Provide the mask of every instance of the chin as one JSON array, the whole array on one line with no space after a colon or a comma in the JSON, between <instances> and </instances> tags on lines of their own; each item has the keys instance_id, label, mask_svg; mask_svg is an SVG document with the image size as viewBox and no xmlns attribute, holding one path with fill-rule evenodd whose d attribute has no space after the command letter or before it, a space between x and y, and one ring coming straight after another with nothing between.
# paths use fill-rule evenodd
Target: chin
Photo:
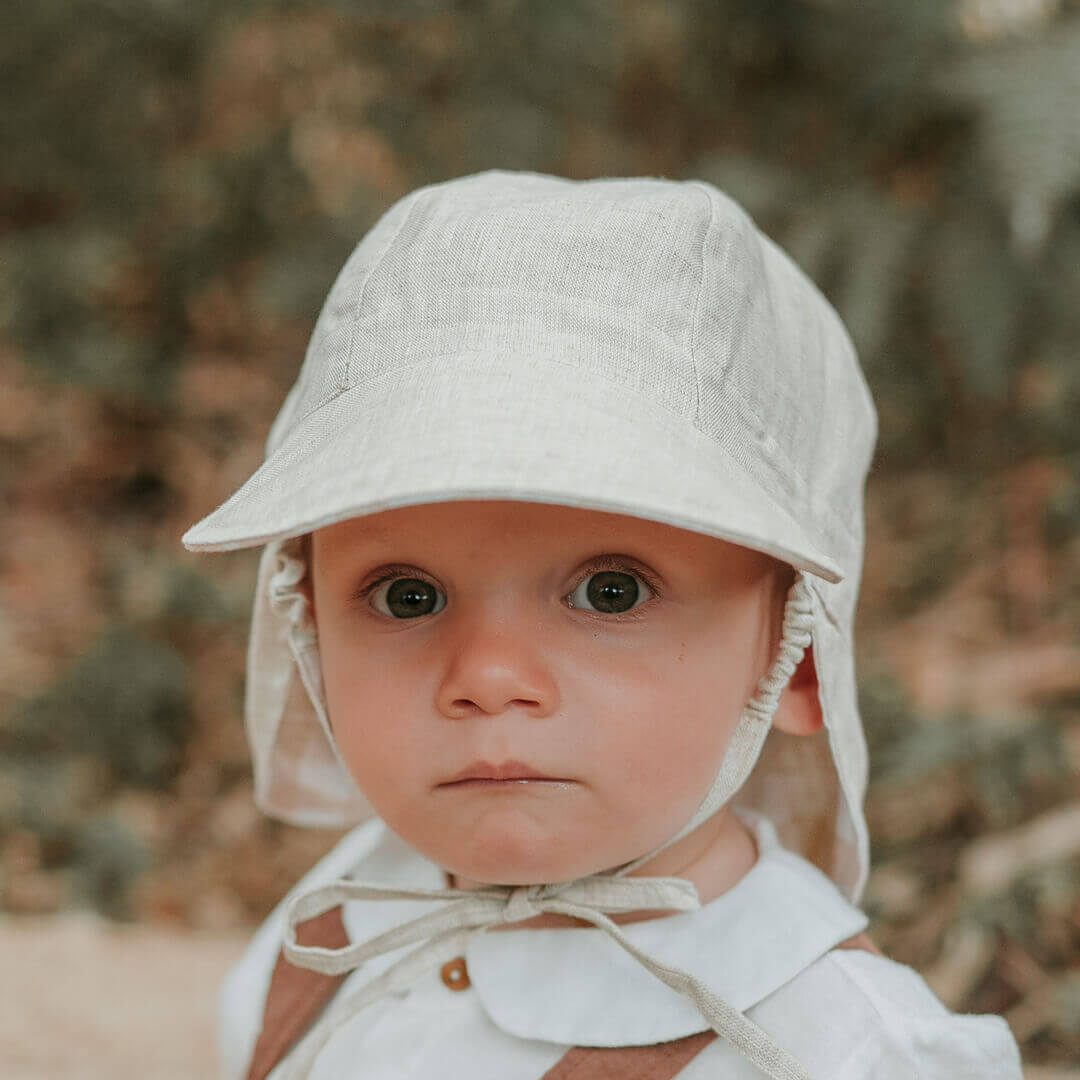
<instances>
[{"instance_id":1,"label":"chin","mask_svg":"<svg viewBox=\"0 0 1080 1080\"><path fill-rule=\"evenodd\" d=\"M457 877L487 884L500 885L528 885L569 881L603 868L582 859L581 843L553 837L531 823L527 827L485 822L458 839L463 841L450 845L440 845L440 851L429 856Z\"/></svg>"},{"instance_id":2,"label":"chin","mask_svg":"<svg viewBox=\"0 0 1080 1080\"><path fill-rule=\"evenodd\" d=\"M559 883L573 880L590 872L564 868L546 869L541 865L518 864L511 866L504 864L493 868L486 863L482 865L463 865L462 869L446 866L459 880L485 885L500 886L522 886Z\"/></svg>"}]
</instances>

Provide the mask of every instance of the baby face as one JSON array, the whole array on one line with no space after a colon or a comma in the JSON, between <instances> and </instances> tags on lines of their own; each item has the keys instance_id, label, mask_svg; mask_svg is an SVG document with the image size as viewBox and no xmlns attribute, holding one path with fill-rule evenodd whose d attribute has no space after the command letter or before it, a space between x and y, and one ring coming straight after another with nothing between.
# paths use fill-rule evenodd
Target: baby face
<instances>
[{"instance_id":1,"label":"baby face","mask_svg":"<svg viewBox=\"0 0 1080 1080\"><path fill-rule=\"evenodd\" d=\"M790 572L768 556L718 539L625 515L536 503L494 500L422 504L346 520L313 533L313 600L329 717L344 760L377 813L412 847L457 876L477 882L516 884L567 880L622 864L658 846L684 825L708 790L743 707L775 655Z\"/></svg>"}]
</instances>

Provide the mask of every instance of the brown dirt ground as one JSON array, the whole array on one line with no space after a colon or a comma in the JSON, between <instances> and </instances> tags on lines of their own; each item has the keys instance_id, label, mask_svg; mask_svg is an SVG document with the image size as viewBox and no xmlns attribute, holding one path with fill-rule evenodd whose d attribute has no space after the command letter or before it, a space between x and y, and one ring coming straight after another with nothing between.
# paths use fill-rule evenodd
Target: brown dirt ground
<instances>
[{"instance_id":1,"label":"brown dirt ground","mask_svg":"<svg viewBox=\"0 0 1080 1080\"><path fill-rule=\"evenodd\" d=\"M218 980L244 947L244 935L212 936L146 926L116 926L88 914L76 914L47 918L0 918L0 1075L7 1080L188 1080L216 1077L215 1002Z\"/></svg>"}]
</instances>

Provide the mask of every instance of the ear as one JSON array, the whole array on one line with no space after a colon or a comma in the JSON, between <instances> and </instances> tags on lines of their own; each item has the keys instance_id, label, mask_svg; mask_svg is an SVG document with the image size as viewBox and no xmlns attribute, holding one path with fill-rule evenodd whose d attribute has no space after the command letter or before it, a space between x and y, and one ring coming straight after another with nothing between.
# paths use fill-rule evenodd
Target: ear
<instances>
[{"instance_id":1,"label":"ear","mask_svg":"<svg viewBox=\"0 0 1080 1080\"><path fill-rule=\"evenodd\" d=\"M774 726L788 734L797 735L811 735L821 730L824 723L818 691L818 682L811 643L806 649L803 657L780 696L773 719Z\"/></svg>"},{"instance_id":2,"label":"ear","mask_svg":"<svg viewBox=\"0 0 1080 1080\"><path fill-rule=\"evenodd\" d=\"M310 571L297 583L297 588L306 596L311 614L313 619L315 618L315 601L313 584L311 580Z\"/></svg>"},{"instance_id":3,"label":"ear","mask_svg":"<svg viewBox=\"0 0 1080 1080\"><path fill-rule=\"evenodd\" d=\"M314 573L314 556L312 535L308 533L303 536L301 546L301 556L305 563L305 574L297 584L297 588L306 596L313 620L315 616L315 601L313 577Z\"/></svg>"}]
</instances>

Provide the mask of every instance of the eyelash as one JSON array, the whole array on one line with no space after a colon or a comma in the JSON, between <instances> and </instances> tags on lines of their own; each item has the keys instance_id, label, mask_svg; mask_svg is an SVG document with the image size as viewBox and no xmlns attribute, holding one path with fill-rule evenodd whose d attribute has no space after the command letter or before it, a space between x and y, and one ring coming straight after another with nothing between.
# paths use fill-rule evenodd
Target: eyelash
<instances>
[{"instance_id":1,"label":"eyelash","mask_svg":"<svg viewBox=\"0 0 1080 1080\"><path fill-rule=\"evenodd\" d=\"M613 556L599 556L588 564L563 599L573 594L585 579L596 573L604 571L616 571L626 573L639 578L649 589L654 596L624 613L602 613L583 608L570 608L575 611L607 621L622 622L632 621L641 617L640 612L652 599L661 597L661 590L653 577L637 565ZM408 577L426 582L434 588L439 587L431 578L412 567L404 565L391 565L375 580L357 589L352 598L353 602L370 604L371 594L380 586L401 577Z\"/></svg>"},{"instance_id":2,"label":"eyelash","mask_svg":"<svg viewBox=\"0 0 1080 1080\"><path fill-rule=\"evenodd\" d=\"M642 618L642 609L648 606L651 600L661 596L661 590L651 575L638 566L616 556L600 556L590 562L576 579L567 596L571 595L587 578L596 573L604 571L616 571L626 573L639 579L647 586L653 596L626 612L620 613L602 613L583 608L571 609L605 621L628 622Z\"/></svg>"}]
</instances>

